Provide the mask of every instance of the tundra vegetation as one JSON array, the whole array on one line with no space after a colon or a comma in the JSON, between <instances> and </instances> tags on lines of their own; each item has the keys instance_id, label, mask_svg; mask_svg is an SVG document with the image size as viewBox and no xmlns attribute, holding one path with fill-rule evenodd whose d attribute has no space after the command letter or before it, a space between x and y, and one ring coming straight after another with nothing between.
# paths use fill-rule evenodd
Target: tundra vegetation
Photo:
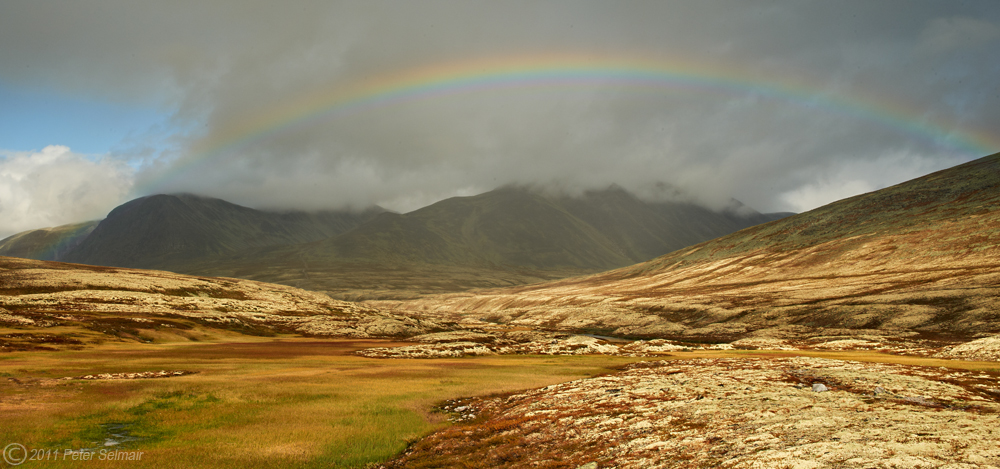
<instances>
[{"instance_id":1,"label":"tundra vegetation","mask_svg":"<svg viewBox=\"0 0 1000 469\"><path fill-rule=\"evenodd\" d=\"M623 269L535 285L367 302L343 302L321 293L254 281L0 257L0 439L36 450L140 449L146 453L136 464L163 467L219 466L230 467L539 467L547 468L648 467L955 468L1000 467L1000 316L997 312L1000 229L1000 154L896 186L738 232ZM77 464L49 458L53 468Z\"/></svg>"},{"instance_id":2,"label":"tundra vegetation","mask_svg":"<svg viewBox=\"0 0 1000 469\"><path fill-rule=\"evenodd\" d=\"M512 392L600 374L638 359L612 356L505 356L428 360L382 360L362 357L351 352L373 345L395 345L387 340L353 339L314 339L284 336L264 338L192 327L188 332L201 339L142 343L113 340L78 350L26 351L4 354L0 366L0 441L22 443L26 448L59 450L59 461L46 462L45 467L75 467L81 463L61 459L67 450L143 450L144 456L134 467L363 467L369 463L383 461L401 452L407 444L446 424L446 415L430 411L437 402L469 396ZM167 372L168 377L117 376L113 373Z\"/></svg>"}]
</instances>

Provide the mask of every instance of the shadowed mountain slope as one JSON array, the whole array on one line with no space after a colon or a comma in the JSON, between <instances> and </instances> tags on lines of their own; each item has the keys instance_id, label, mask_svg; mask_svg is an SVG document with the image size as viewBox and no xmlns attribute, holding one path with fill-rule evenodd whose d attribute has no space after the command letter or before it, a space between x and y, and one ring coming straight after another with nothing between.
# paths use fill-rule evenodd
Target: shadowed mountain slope
<instances>
[{"instance_id":1,"label":"shadowed mountain slope","mask_svg":"<svg viewBox=\"0 0 1000 469\"><path fill-rule=\"evenodd\" d=\"M602 191L589 191L576 198L564 197L553 200L556 205L593 227L610 241L616 251L634 263L643 261L751 226L793 215L788 213L760 214L734 200L734 209L717 212L692 203L676 202L645 202L616 185Z\"/></svg>"},{"instance_id":2,"label":"shadowed mountain slope","mask_svg":"<svg viewBox=\"0 0 1000 469\"><path fill-rule=\"evenodd\" d=\"M630 264L629 259L615 250L611 241L593 227L573 216L543 197L525 190L510 188L503 188L476 196L451 198L404 215L384 214L354 231L311 247L308 253L318 259L328 252L339 258L413 262L494 265L509 265L542 270L562 268L601 269Z\"/></svg>"},{"instance_id":3,"label":"shadowed mountain slope","mask_svg":"<svg viewBox=\"0 0 1000 469\"><path fill-rule=\"evenodd\" d=\"M116 208L75 248L66 254L61 260L78 263L124 267L175 269L183 271L187 262L259 247L309 242L330 237L352 229L376 215L382 209L373 209L360 213L338 212L265 212L236 205L222 200L185 194L175 195L155 195L134 200Z\"/></svg>"},{"instance_id":4,"label":"shadowed mountain slope","mask_svg":"<svg viewBox=\"0 0 1000 469\"><path fill-rule=\"evenodd\" d=\"M506 187L475 196L450 198L407 214L383 213L363 225L340 236L308 244L254 250L192 266L188 271L209 275L233 276L294 285L352 298L448 291L521 284L621 267L748 226L765 216L752 212L748 215L715 212L689 204L649 204L618 188L586 193L583 198L548 197L524 188Z\"/></svg>"},{"instance_id":5,"label":"shadowed mountain slope","mask_svg":"<svg viewBox=\"0 0 1000 469\"><path fill-rule=\"evenodd\" d=\"M98 225L99 221L86 222L33 230L18 233L0 241L0 256L7 256L41 260L59 260L83 241Z\"/></svg>"},{"instance_id":6,"label":"shadowed mountain slope","mask_svg":"<svg viewBox=\"0 0 1000 469\"><path fill-rule=\"evenodd\" d=\"M90 232L74 231L73 246L65 247L48 259L84 264L169 270L182 273L246 278L329 292L345 298L408 297L417 294L525 284L623 267L784 214L762 215L744 207L718 213L686 202L645 202L614 185L606 190L585 192L581 197L549 196L526 188L506 187L475 196L450 198L406 214L388 213L377 207L364 212L264 212L216 199L186 194L147 196L117 207ZM29 246L27 242L52 232L69 233L68 227L21 234L11 239L11 246ZM23 249L17 253L33 259L36 252Z\"/></svg>"},{"instance_id":7,"label":"shadowed mountain slope","mask_svg":"<svg viewBox=\"0 0 1000 469\"><path fill-rule=\"evenodd\" d=\"M464 314L494 321L567 329L590 329L616 334L728 340L742 335L807 333L814 328L903 330L941 334L967 334L1000 332L1000 153L885 189L839 201L806 213L749 228L624 269L532 286L426 298L392 306Z\"/></svg>"}]
</instances>

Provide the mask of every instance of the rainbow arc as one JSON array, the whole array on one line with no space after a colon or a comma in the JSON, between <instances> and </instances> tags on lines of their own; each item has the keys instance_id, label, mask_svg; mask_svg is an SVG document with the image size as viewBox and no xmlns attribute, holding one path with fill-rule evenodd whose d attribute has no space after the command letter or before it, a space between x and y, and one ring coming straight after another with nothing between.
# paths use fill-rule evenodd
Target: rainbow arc
<instances>
[{"instance_id":1,"label":"rainbow arc","mask_svg":"<svg viewBox=\"0 0 1000 469\"><path fill-rule=\"evenodd\" d=\"M922 110L872 95L833 95L807 82L787 80L762 80L737 68L704 64L693 60L572 54L498 57L428 65L372 78L361 82L315 90L252 116L214 133L212 138L202 142L174 168L155 182L160 182L175 177L224 153L233 151L295 128L347 116L367 110L462 93L485 92L502 88L553 87L599 84L676 92L687 90L740 96L749 94L802 106L818 111L853 117L908 135L927 144L949 149L971 157L982 156L1000 150L1000 135L985 131L979 131L926 116Z\"/></svg>"}]
</instances>

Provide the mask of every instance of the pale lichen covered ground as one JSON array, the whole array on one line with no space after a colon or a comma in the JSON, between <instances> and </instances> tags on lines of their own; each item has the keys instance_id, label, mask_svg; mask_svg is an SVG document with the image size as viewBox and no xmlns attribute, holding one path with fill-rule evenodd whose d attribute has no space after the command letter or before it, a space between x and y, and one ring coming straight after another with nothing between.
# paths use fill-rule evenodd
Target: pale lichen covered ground
<instances>
[{"instance_id":1,"label":"pale lichen covered ground","mask_svg":"<svg viewBox=\"0 0 1000 469\"><path fill-rule=\"evenodd\" d=\"M593 336L547 331L517 330L494 325L490 327L473 327L466 323L465 328L416 336L408 339L418 343L410 346L369 348L359 351L360 355L376 358L449 358L465 356L520 354L568 355L597 354L640 357L682 351L707 350L752 350L833 352L842 351L862 351L888 354L933 357L976 361L997 361L1000 357L1000 339L994 337L962 340L954 337L949 340L921 338L918 333L901 331L892 336L884 331L803 328L784 328L758 331L752 336L730 342L710 343L680 339L623 340Z\"/></svg>"},{"instance_id":2,"label":"pale lichen covered ground","mask_svg":"<svg viewBox=\"0 0 1000 469\"><path fill-rule=\"evenodd\" d=\"M640 363L623 372L609 376L579 380L505 397L463 401L458 424L415 444L388 467L445 467L463 460L464 467L579 467L590 462L601 468L684 468L707 467L746 468L977 468L1000 467L1000 384L995 373L911 366L800 358L697 359ZM815 393L813 384L824 384L830 391Z\"/></svg>"},{"instance_id":3,"label":"pale lichen covered ground","mask_svg":"<svg viewBox=\"0 0 1000 469\"><path fill-rule=\"evenodd\" d=\"M954 358L966 360L989 361L1000 361L1000 336L985 337L949 348L935 355L944 358Z\"/></svg>"},{"instance_id":4,"label":"pale lichen covered ground","mask_svg":"<svg viewBox=\"0 0 1000 469\"><path fill-rule=\"evenodd\" d=\"M443 329L432 320L383 311L356 303L335 300L323 294L280 285L237 279L186 276L169 272L74 265L0 257L0 327L36 329L72 325L93 326L109 320L134 321L136 326L155 327L156 318L182 318L230 329L252 328L309 335L348 337L389 337L408 336Z\"/></svg>"}]
</instances>

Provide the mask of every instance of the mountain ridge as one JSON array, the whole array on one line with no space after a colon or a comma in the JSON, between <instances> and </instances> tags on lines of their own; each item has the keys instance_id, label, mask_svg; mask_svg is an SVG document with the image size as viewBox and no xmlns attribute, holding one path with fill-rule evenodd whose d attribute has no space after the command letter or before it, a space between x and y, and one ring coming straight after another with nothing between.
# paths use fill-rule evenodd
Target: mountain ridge
<instances>
[{"instance_id":1,"label":"mountain ridge","mask_svg":"<svg viewBox=\"0 0 1000 469\"><path fill-rule=\"evenodd\" d=\"M887 188L842 200L802 214L758 225L635 265L611 271L540 284L459 294L433 296L406 302L385 302L382 306L449 314L514 325L579 330L598 330L605 334L726 340L756 334L804 334L816 328L836 328L909 331L920 334L974 334L1000 331L1000 223L1000 153Z\"/></svg>"},{"instance_id":2,"label":"mountain ridge","mask_svg":"<svg viewBox=\"0 0 1000 469\"><path fill-rule=\"evenodd\" d=\"M133 200L113 209L89 234L55 260L95 265L168 270L190 274L246 278L341 294L367 296L375 292L403 291L408 295L522 284L619 268L778 216L760 214L745 207L717 212L686 202L646 202L617 186L585 192L578 197L546 194L528 187L506 186L479 195L449 198L402 215L376 208L363 212L263 212L221 200L189 194L154 195Z\"/></svg>"},{"instance_id":3,"label":"mountain ridge","mask_svg":"<svg viewBox=\"0 0 1000 469\"><path fill-rule=\"evenodd\" d=\"M447 290L453 291L534 282L622 267L637 262L645 253L621 248L624 237L603 226L595 227L570 212L602 212L600 208L565 207L566 199L544 195L523 187L506 186L475 196L449 198L405 214L384 213L355 229L333 238L301 245L262 249L215 261L191 271L202 275L247 276L257 280L292 284L304 288L333 292L364 291L362 298L376 290L365 286L365 281L384 290L405 290L407 295ZM707 226L723 226L727 232L755 223L757 219L733 213L720 213L698 208L689 211L710 220ZM660 253L706 239L705 235L688 230L681 224L675 224L672 229L682 234L676 245L661 243L658 248ZM659 220L651 227L672 228L654 207L629 195L635 208L642 208ZM615 189L590 192L590 198L615 196ZM428 277L427 289L415 284L409 277ZM261 266L255 274L247 269L248 262L258 262ZM676 203L681 208L694 204Z\"/></svg>"}]
</instances>

